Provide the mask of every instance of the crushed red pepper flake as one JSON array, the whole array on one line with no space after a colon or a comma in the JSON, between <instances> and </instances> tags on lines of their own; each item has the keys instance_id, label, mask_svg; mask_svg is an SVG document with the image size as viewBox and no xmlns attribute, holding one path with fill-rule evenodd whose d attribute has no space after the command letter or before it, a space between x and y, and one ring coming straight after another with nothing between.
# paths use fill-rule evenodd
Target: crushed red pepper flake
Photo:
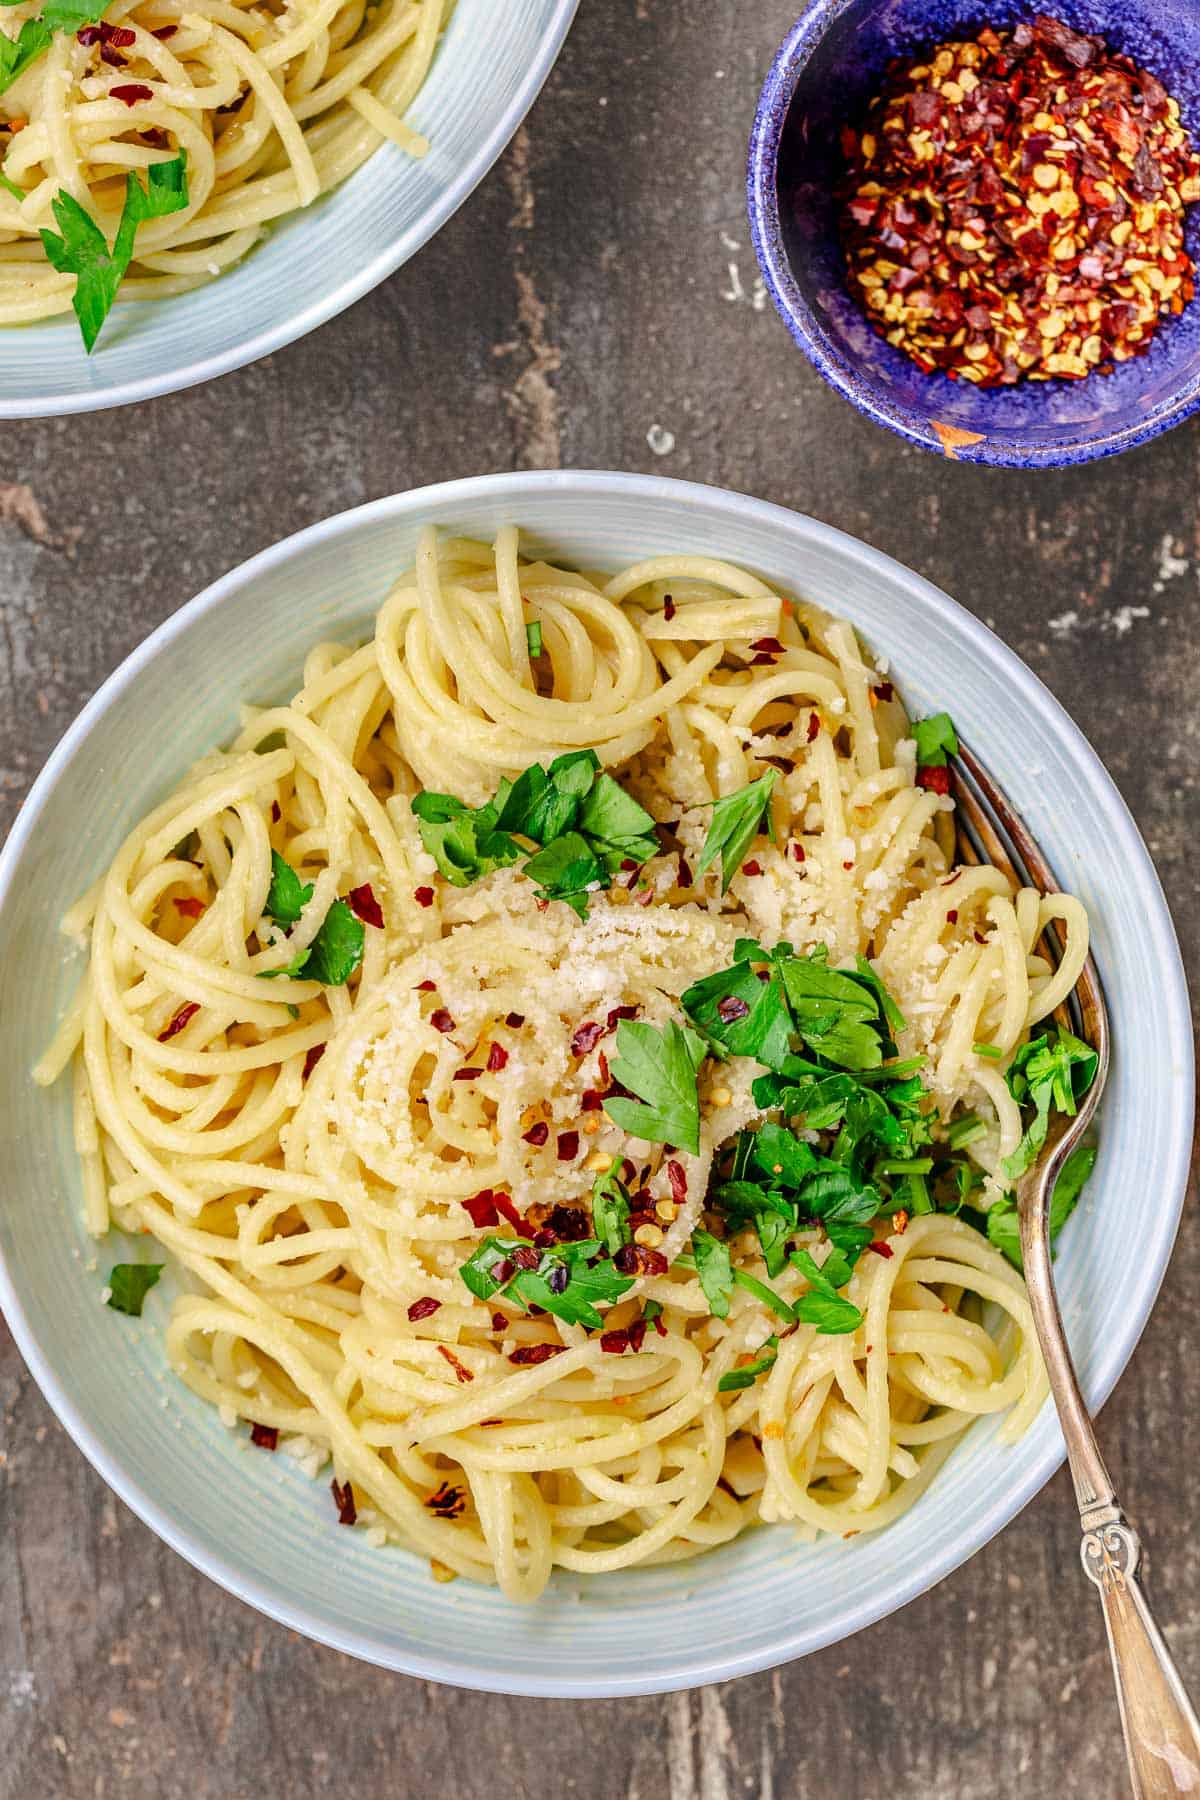
<instances>
[{"instance_id":1,"label":"crushed red pepper flake","mask_svg":"<svg viewBox=\"0 0 1200 1800\"><path fill-rule=\"evenodd\" d=\"M574 1160L577 1156L579 1151L579 1132L571 1130L558 1134L556 1147L557 1160L561 1162Z\"/></svg>"},{"instance_id":2,"label":"crushed red pepper flake","mask_svg":"<svg viewBox=\"0 0 1200 1800\"><path fill-rule=\"evenodd\" d=\"M451 1349L444 1344L439 1343L436 1348L453 1369L458 1382L464 1384L473 1381L474 1377L473 1372L464 1366Z\"/></svg>"},{"instance_id":3,"label":"crushed red pepper flake","mask_svg":"<svg viewBox=\"0 0 1200 1800\"><path fill-rule=\"evenodd\" d=\"M917 785L939 795L950 795L950 771L947 765L928 765L919 768L917 772Z\"/></svg>"},{"instance_id":4,"label":"crushed red pepper flake","mask_svg":"<svg viewBox=\"0 0 1200 1800\"><path fill-rule=\"evenodd\" d=\"M173 1016L163 1031L158 1034L158 1041L164 1044L184 1029L191 1019L200 1011L199 1003L188 1002L181 1006Z\"/></svg>"},{"instance_id":5,"label":"crushed red pepper flake","mask_svg":"<svg viewBox=\"0 0 1200 1800\"><path fill-rule=\"evenodd\" d=\"M127 83L111 86L108 91L109 97L116 98L129 107L153 98L153 89L142 83Z\"/></svg>"},{"instance_id":6,"label":"crushed red pepper flake","mask_svg":"<svg viewBox=\"0 0 1200 1800\"><path fill-rule=\"evenodd\" d=\"M322 1042L311 1046L306 1053L301 1077L306 1080L324 1055L326 1048L326 1044Z\"/></svg>"},{"instance_id":7,"label":"crushed red pepper flake","mask_svg":"<svg viewBox=\"0 0 1200 1800\"><path fill-rule=\"evenodd\" d=\"M250 1439L251 1443L260 1448L273 1452L277 1448L278 1438L278 1428L273 1426L251 1422Z\"/></svg>"},{"instance_id":8,"label":"crushed red pepper flake","mask_svg":"<svg viewBox=\"0 0 1200 1800\"><path fill-rule=\"evenodd\" d=\"M356 1502L351 1482L339 1483L335 1476L331 1482L331 1489L338 1515L338 1524L352 1526L356 1524L357 1518Z\"/></svg>"},{"instance_id":9,"label":"crushed red pepper flake","mask_svg":"<svg viewBox=\"0 0 1200 1800\"><path fill-rule=\"evenodd\" d=\"M419 906L426 908L432 905L435 897L433 887L426 885L415 888L413 897Z\"/></svg>"},{"instance_id":10,"label":"crushed red pepper flake","mask_svg":"<svg viewBox=\"0 0 1200 1800\"><path fill-rule=\"evenodd\" d=\"M663 611L664 619L669 622L674 618L676 611L676 605L671 595L664 596Z\"/></svg>"},{"instance_id":11,"label":"crushed red pepper flake","mask_svg":"<svg viewBox=\"0 0 1200 1800\"><path fill-rule=\"evenodd\" d=\"M666 1163L666 1171L673 1201L678 1205L682 1205L686 1199L688 1190L687 1176L683 1167L677 1160L671 1159Z\"/></svg>"},{"instance_id":12,"label":"crushed red pepper flake","mask_svg":"<svg viewBox=\"0 0 1200 1800\"><path fill-rule=\"evenodd\" d=\"M199 918L206 910L206 903L196 896L174 897L173 904L179 913L192 918Z\"/></svg>"},{"instance_id":13,"label":"crushed red pepper flake","mask_svg":"<svg viewBox=\"0 0 1200 1800\"><path fill-rule=\"evenodd\" d=\"M466 1510L466 1493L461 1487L449 1485L444 1479L438 1487L425 1497L424 1505L438 1516L447 1519L457 1518Z\"/></svg>"},{"instance_id":14,"label":"crushed red pepper flake","mask_svg":"<svg viewBox=\"0 0 1200 1800\"><path fill-rule=\"evenodd\" d=\"M447 1034L455 1029L455 1020L446 1008L437 1008L429 1015L429 1024L440 1033Z\"/></svg>"},{"instance_id":15,"label":"crushed red pepper flake","mask_svg":"<svg viewBox=\"0 0 1200 1800\"><path fill-rule=\"evenodd\" d=\"M570 1045L573 1056L582 1057L589 1053L604 1034L604 1027L597 1021L585 1021L573 1034Z\"/></svg>"},{"instance_id":16,"label":"crushed red pepper flake","mask_svg":"<svg viewBox=\"0 0 1200 1800\"><path fill-rule=\"evenodd\" d=\"M511 1029L519 1029L525 1024L525 1016L516 1012L511 1012L506 1015L505 1022Z\"/></svg>"},{"instance_id":17,"label":"crushed red pepper flake","mask_svg":"<svg viewBox=\"0 0 1200 1800\"><path fill-rule=\"evenodd\" d=\"M347 897L350 908L361 921L380 929L384 928L384 916L370 884L366 883L350 890Z\"/></svg>"},{"instance_id":18,"label":"crushed red pepper flake","mask_svg":"<svg viewBox=\"0 0 1200 1800\"><path fill-rule=\"evenodd\" d=\"M464 1066L453 1073L452 1080L456 1082L476 1079L484 1072L481 1066Z\"/></svg>"},{"instance_id":19,"label":"crushed red pepper flake","mask_svg":"<svg viewBox=\"0 0 1200 1800\"><path fill-rule=\"evenodd\" d=\"M820 729L820 722L819 717L814 711L809 717L806 735L806 742L811 743L815 740L819 733Z\"/></svg>"},{"instance_id":20,"label":"crushed red pepper flake","mask_svg":"<svg viewBox=\"0 0 1200 1800\"><path fill-rule=\"evenodd\" d=\"M523 1140L536 1148L546 1144L549 1134L549 1127L546 1121L536 1121L523 1136Z\"/></svg>"},{"instance_id":21,"label":"crushed red pepper flake","mask_svg":"<svg viewBox=\"0 0 1200 1800\"><path fill-rule=\"evenodd\" d=\"M487 1071L493 1073L503 1071L508 1061L508 1051L497 1042L493 1042L489 1048L486 1064Z\"/></svg>"},{"instance_id":22,"label":"crushed red pepper flake","mask_svg":"<svg viewBox=\"0 0 1200 1800\"><path fill-rule=\"evenodd\" d=\"M519 1347L510 1353L508 1360L518 1366L538 1365L567 1350L567 1345L543 1342Z\"/></svg>"},{"instance_id":23,"label":"crushed red pepper flake","mask_svg":"<svg viewBox=\"0 0 1200 1800\"><path fill-rule=\"evenodd\" d=\"M418 1322L430 1316L441 1308L441 1301L432 1296L423 1296L410 1304L407 1310L408 1319L412 1322Z\"/></svg>"},{"instance_id":24,"label":"crushed red pepper flake","mask_svg":"<svg viewBox=\"0 0 1200 1800\"><path fill-rule=\"evenodd\" d=\"M1174 100L1155 77L1096 38L1041 13L1007 33L984 28L971 40L945 43L915 61L895 65L860 127L841 131L845 170L837 190L849 285L876 330L921 367L984 388L1052 378L1079 379L1145 353L1163 317L1179 313L1194 295L1194 266L1184 247L1184 209L1200 198L1200 163Z\"/></svg>"}]
</instances>

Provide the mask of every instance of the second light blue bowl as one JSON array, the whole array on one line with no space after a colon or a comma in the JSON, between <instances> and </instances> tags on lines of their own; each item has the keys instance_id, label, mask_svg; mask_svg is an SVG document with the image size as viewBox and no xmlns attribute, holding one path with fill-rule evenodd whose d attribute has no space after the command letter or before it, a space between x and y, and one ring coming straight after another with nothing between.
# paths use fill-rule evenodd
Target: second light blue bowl
<instances>
[{"instance_id":1,"label":"second light blue bowl","mask_svg":"<svg viewBox=\"0 0 1200 1800\"><path fill-rule=\"evenodd\" d=\"M792 336L824 378L864 414L927 449L975 462L1024 467L1076 464L1131 448L1178 423L1200 406L1200 299L1160 329L1148 354L1118 367L1113 375L984 391L924 373L875 333L845 287L832 191L840 125L858 119L879 88L891 57L911 58L932 44L973 35L984 20L1001 29L1033 16L1038 5L992 0L981 10L978 0L813 0L784 40L762 90L749 148L748 197L753 241L768 289ZM1200 7L1195 0L1123 0L1120 6L1093 0L1048 0L1044 8L1077 30L1096 33L1157 75L1177 100L1195 141L1200 141ZM1191 210L1186 245L1194 260L1200 255L1200 206Z\"/></svg>"}]
</instances>

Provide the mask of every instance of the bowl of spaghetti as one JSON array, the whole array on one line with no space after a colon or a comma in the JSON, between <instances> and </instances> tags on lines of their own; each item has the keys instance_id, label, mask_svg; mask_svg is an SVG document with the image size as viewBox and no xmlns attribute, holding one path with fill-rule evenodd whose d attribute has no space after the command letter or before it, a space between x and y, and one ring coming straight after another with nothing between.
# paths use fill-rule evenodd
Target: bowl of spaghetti
<instances>
[{"instance_id":1,"label":"bowl of spaghetti","mask_svg":"<svg viewBox=\"0 0 1200 1800\"><path fill-rule=\"evenodd\" d=\"M855 1631L932 1584L1008 1522L1060 1460L1013 1240L1010 1186L1050 1115L1088 1084L1088 1053L1055 1019L1090 942L1105 982L1117 1049L1098 1139L1075 1174L1057 1278L1084 1389L1099 1405L1123 1368L1151 1308L1178 1223L1190 1146L1191 1042L1180 957L1148 854L1103 767L1054 699L993 635L920 577L823 524L732 494L644 477L569 472L484 477L384 500L309 529L232 573L174 616L108 681L49 760L0 859L8 1180L0 1221L0 1301L28 1364L79 1447L138 1514L195 1565L265 1612L339 1649L424 1677L502 1691L591 1697L711 1682L792 1658ZM1046 897L955 858L948 772L958 730L980 750L1023 811L1064 885Z\"/></svg>"},{"instance_id":2,"label":"bowl of spaghetti","mask_svg":"<svg viewBox=\"0 0 1200 1800\"><path fill-rule=\"evenodd\" d=\"M28 1L0 21L0 418L61 414L123 404L194 385L277 350L341 311L395 271L439 229L494 163L545 81L574 14L575 0L386 0L378 7L337 0L310 9L182 6L175 0Z\"/></svg>"}]
</instances>

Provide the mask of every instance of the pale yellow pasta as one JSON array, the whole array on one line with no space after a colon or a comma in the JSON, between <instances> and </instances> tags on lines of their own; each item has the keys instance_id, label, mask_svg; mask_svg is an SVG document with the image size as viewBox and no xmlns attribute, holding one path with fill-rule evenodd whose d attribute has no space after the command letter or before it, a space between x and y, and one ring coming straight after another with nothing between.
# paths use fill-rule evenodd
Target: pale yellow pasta
<instances>
[{"instance_id":1,"label":"pale yellow pasta","mask_svg":"<svg viewBox=\"0 0 1200 1800\"><path fill-rule=\"evenodd\" d=\"M808 1534L884 1527L921 1493L972 1420L1003 1412L1008 1436L1027 1425L1045 1395L1022 1279L975 1228L940 1212L879 1224L880 1252L860 1257L846 1291L863 1323L840 1337L780 1323L754 1292L735 1287L726 1319L714 1317L694 1270L681 1265L722 1143L758 1118L749 1059L701 1065L699 1152L639 1149L586 1094L604 1089L611 1034L580 1048L578 1027L632 1005L653 1025L678 1017L683 990L731 961L738 936L826 950L834 965L869 956L905 1013L899 1054L919 1057L938 1114L975 1111L987 1129L972 1147L992 1201L1022 1126L1003 1069L1031 1027L1071 990L1087 950L1087 920L1075 900L1014 891L996 868L953 866L949 800L919 784L908 723L892 687L848 626L713 558L657 557L609 578L524 559L510 527L491 545L425 535L362 646L315 645L292 700L247 712L238 740L210 756L135 830L65 924L91 951L80 993L36 1075L50 1083L72 1066L87 1226L150 1232L184 1276L165 1337L171 1367L227 1417L269 1428L309 1472L348 1485L366 1530L527 1601L556 1568L599 1572L693 1555L761 1519ZM479 805L526 766L587 744L671 834L643 876L591 894L586 921L561 902L538 907L519 868L503 868L464 888L441 878L409 804L423 786ZM661 1257L604 1316L611 1331L662 1308L637 1352L614 1355L584 1326L475 1299L458 1272L485 1234L462 1204L486 1190L509 1198L533 1229L556 1204L587 1209L593 1178L638 1148ZM722 896L718 869L694 876L714 800L774 766L771 827ZM368 887L385 923L366 925L363 962L347 986L269 974L312 943L334 899ZM313 887L286 944L265 913L275 850ZM718 1384L777 1334L775 1364L746 1388ZM808 1285L792 1262L772 1282L790 1306ZM764 1279L757 1239L741 1234L734 1260ZM1057 973L1037 950L1051 921L1065 945ZM820 1262L829 1245L816 1227L797 1235Z\"/></svg>"}]
</instances>

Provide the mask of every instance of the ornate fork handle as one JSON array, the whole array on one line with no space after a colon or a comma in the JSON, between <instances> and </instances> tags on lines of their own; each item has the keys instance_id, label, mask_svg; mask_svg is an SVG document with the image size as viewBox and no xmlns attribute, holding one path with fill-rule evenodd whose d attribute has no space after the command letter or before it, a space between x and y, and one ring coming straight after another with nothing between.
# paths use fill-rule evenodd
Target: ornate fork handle
<instances>
[{"instance_id":1,"label":"ornate fork handle","mask_svg":"<svg viewBox=\"0 0 1200 1800\"><path fill-rule=\"evenodd\" d=\"M1103 1509L1114 1516L1085 1528L1081 1544L1083 1570L1099 1589L1105 1619L1135 1800L1170 1800L1182 1794L1200 1800L1200 1727L1170 1653L1154 1621L1138 1573L1141 1551L1139 1537L1115 1505Z\"/></svg>"},{"instance_id":2,"label":"ornate fork handle","mask_svg":"<svg viewBox=\"0 0 1200 1800\"><path fill-rule=\"evenodd\" d=\"M1200 1725L1168 1648L1154 1620L1138 1574L1141 1542L1118 1504L1073 1367L1055 1291L1046 1225L1049 1195L1063 1152L1076 1133L1051 1130L1062 1139L1018 1187L1021 1237L1027 1285L1051 1387L1063 1430L1082 1528L1081 1561L1101 1597L1122 1722L1134 1800L1174 1800L1178 1795L1200 1800Z\"/></svg>"}]
</instances>

